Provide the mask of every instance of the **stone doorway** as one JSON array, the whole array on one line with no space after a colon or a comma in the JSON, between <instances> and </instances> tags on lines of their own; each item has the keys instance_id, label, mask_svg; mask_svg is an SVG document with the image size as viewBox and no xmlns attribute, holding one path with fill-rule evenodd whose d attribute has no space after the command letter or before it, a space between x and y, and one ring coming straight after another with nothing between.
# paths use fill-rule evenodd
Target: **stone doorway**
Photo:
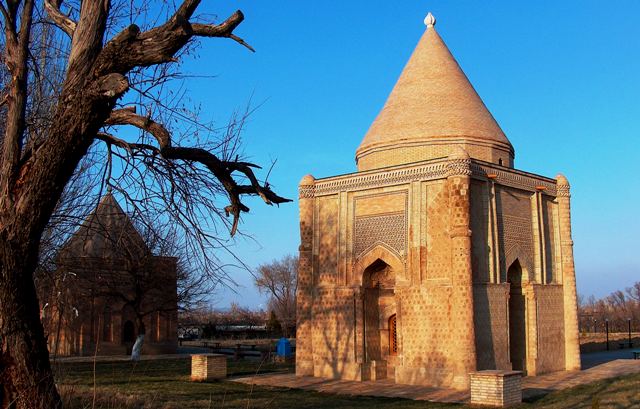
<instances>
[{"instance_id":1,"label":"stone doorway","mask_svg":"<svg viewBox=\"0 0 640 409\"><path fill-rule=\"evenodd\" d=\"M526 353L527 349L526 340L526 299L522 287L523 272L519 261L517 258L511 265L507 272L507 279L510 284L509 305L509 345L510 361L512 365L512 369L522 371L526 376Z\"/></svg>"},{"instance_id":2,"label":"stone doorway","mask_svg":"<svg viewBox=\"0 0 640 409\"><path fill-rule=\"evenodd\" d=\"M363 319L364 347L364 363L363 370L367 374L363 377L372 380L393 378L394 371L392 367L395 362L392 358L392 347L397 353L397 341L394 346L389 343L397 339L397 335L391 338L390 334L392 330L389 325L393 325L393 334L397 334L395 315L395 298L394 294L395 276L393 269L381 259L377 259L364 270L363 277L363 290L364 298Z\"/></svg>"}]
</instances>

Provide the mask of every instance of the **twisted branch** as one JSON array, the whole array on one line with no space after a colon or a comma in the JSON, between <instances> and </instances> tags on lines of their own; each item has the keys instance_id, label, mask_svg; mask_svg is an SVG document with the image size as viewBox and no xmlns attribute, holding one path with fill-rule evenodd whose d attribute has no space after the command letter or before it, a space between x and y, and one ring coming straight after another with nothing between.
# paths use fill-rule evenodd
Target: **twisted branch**
<instances>
[{"instance_id":1,"label":"twisted branch","mask_svg":"<svg viewBox=\"0 0 640 409\"><path fill-rule=\"evenodd\" d=\"M60 6L63 0L45 0L44 5L45 9L55 25L65 32L68 36L72 38L74 34L76 27L76 22L71 19L60 10Z\"/></svg>"},{"instance_id":2,"label":"twisted branch","mask_svg":"<svg viewBox=\"0 0 640 409\"><path fill-rule=\"evenodd\" d=\"M136 114L134 108L123 108L112 112L105 124L110 125L130 125L147 132L154 137L160 147L158 148L145 144L133 144L103 133L97 135L99 139L123 148L130 152L134 150L147 150L159 155L166 160L179 160L199 163L205 166L221 183L228 195L230 203L225 209L227 216L233 216L233 222L231 230L231 236L236 233L241 213L250 211L248 207L241 202L241 195L257 195L268 205L290 202L292 200L281 197L271 190L267 183L261 185L252 169L261 167L250 162L220 160L216 155L202 148L190 147L175 147L171 145L171 134L163 125L147 117ZM234 171L244 175L251 184L239 184L233 176Z\"/></svg>"}]
</instances>

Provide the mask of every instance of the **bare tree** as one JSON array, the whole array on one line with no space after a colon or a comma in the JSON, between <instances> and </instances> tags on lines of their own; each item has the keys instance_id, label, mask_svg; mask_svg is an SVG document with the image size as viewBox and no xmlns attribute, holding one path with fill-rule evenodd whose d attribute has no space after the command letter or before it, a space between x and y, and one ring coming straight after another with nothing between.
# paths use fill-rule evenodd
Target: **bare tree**
<instances>
[{"instance_id":1,"label":"bare tree","mask_svg":"<svg viewBox=\"0 0 640 409\"><path fill-rule=\"evenodd\" d=\"M585 331L604 331L605 321L608 321L610 330L614 332L624 332L628 330L630 324L632 328L640 327L640 289L640 282L636 282L633 286L626 288L625 292L618 290L613 292L607 296L599 299L592 295L580 307L581 328Z\"/></svg>"},{"instance_id":2,"label":"bare tree","mask_svg":"<svg viewBox=\"0 0 640 409\"><path fill-rule=\"evenodd\" d=\"M209 37L227 38L251 49L234 31L245 17L239 10L218 24L196 20L195 13L200 0L184 0L174 9L167 4L158 8L168 17L159 24L148 15L152 7L143 7L146 2L101 0L64 3L60 0L2 0L0 4L4 37L1 46L7 74L0 97L2 125L0 165L0 407L41 408L62 407L51 371L34 280L42 236L63 194L84 158L95 151L102 165L101 186L110 185L124 196L143 215L150 210L163 210L199 239L193 242L204 249L220 241L216 227L217 216L232 216L228 228L232 235L237 231L241 213L250 210L243 202L243 196L257 195L267 204L288 202L274 192L266 181L260 181L253 172L258 166L241 159L237 137L243 126L242 116L223 132L222 137L212 141L213 128L201 125L198 118L177 109L176 92L169 93L168 81L180 78L179 60L188 56L195 39ZM36 46L43 43L33 35L45 35L34 29L38 19L49 19L57 29L49 32L61 46L62 78L51 99L48 119L43 126L30 121L29 101L37 91L32 80L38 73L34 60ZM119 130L125 126L139 130L138 137L123 137ZM169 126L169 120L190 124L183 127ZM228 198L229 205L219 205L220 194Z\"/></svg>"},{"instance_id":3,"label":"bare tree","mask_svg":"<svg viewBox=\"0 0 640 409\"><path fill-rule=\"evenodd\" d=\"M297 274L298 258L294 256L288 255L279 260L275 260L270 263L260 265L255 274L255 284L259 291L268 294L270 298L269 303L270 309L275 312L282 325L283 331L285 336L290 336L296 322L296 304Z\"/></svg>"},{"instance_id":4,"label":"bare tree","mask_svg":"<svg viewBox=\"0 0 640 409\"><path fill-rule=\"evenodd\" d=\"M635 301L638 306L640 306L640 281L636 283L632 286L627 288L626 291L628 297Z\"/></svg>"}]
</instances>

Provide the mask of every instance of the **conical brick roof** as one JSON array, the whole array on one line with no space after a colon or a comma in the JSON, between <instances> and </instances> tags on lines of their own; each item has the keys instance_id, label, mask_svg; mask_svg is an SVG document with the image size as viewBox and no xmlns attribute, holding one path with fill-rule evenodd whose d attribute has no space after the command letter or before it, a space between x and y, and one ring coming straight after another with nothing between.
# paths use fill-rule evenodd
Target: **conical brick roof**
<instances>
[{"instance_id":1,"label":"conical brick roof","mask_svg":"<svg viewBox=\"0 0 640 409\"><path fill-rule=\"evenodd\" d=\"M129 217L115 199L110 191L103 196L95 209L84 221L62 248L59 256L63 259L85 257L104 258L123 257L125 252L129 255L135 254L138 258L149 252L147 245Z\"/></svg>"},{"instance_id":2,"label":"conical brick roof","mask_svg":"<svg viewBox=\"0 0 640 409\"><path fill-rule=\"evenodd\" d=\"M365 170L431 159L448 155L448 149L454 145L462 145L469 153L472 158L511 165L513 157L513 147L434 28L435 20L430 13L425 20L427 28L390 94L384 106L370 127L356 153L359 169Z\"/></svg>"}]
</instances>

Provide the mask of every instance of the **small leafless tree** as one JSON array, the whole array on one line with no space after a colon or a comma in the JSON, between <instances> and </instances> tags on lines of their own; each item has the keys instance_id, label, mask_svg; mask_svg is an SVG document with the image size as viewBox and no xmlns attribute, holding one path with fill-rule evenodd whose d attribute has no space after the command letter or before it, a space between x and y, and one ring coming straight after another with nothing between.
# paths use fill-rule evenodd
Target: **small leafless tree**
<instances>
[{"instance_id":1,"label":"small leafless tree","mask_svg":"<svg viewBox=\"0 0 640 409\"><path fill-rule=\"evenodd\" d=\"M189 56L199 38L227 38L251 49L234 31L245 18L239 10L220 23L195 17L200 0L183 0L174 7L172 2L124 1L1 0L0 13L4 36L1 44L4 79L0 95L0 327L0 406L20 408L58 408L61 403L51 371L34 280L39 264L42 238L66 190L86 158L93 157L95 166L90 173L99 189L93 195L99 197L107 185L119 192L140 215L161 215L179 222L194 247L209 255L209 248L224 247L219 222L233 235L237 230L241 213L249 210L242 199L248 195L258 196L267 204L287 202L254 174L258 166L242 159L239 138L246 115L242 112L222 131L200 120L196 111L182 109L185 88L168 85L182 77L179 61ZM47 79L38 68L38 55L57 46L55 63L60 77L46 91L47 98L38 95ZM120 131L126 127L136 129L138 133ZM217 266L211 274L222 272Z\"/></svg>"},{"instance_id":2,"label":"small leafless tree","mask_svg":"<svg viewBox=\"0 0 640 409\"><path fill-rule=\"evenodd\" d=\"M288 337L295 327L296 319L296 304L297 274L298 258L290 255L288 255L279 260L275 260L270 263L260 265L255 274L255 284L259 291L266 294L270 297L269 302L270 309L275 312L282 325L284 335Z\"/></svg>"}]
</instances>

